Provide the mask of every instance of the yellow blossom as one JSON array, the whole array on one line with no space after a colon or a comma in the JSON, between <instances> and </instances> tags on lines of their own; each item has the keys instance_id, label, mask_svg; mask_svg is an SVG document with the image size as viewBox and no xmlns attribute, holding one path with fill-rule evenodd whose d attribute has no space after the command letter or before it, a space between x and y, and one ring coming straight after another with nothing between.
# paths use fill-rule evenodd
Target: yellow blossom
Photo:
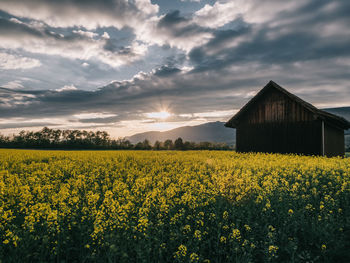
<instances>
[{"instance_id":1,"label":"yellow blossom","mask_svg":"<svg viewBox=\"0 0 350 263\"><path fill-rule=\"evenodd\" d=\"M227 240L226 237L222 236L220 238L220 242L222 243L226 243Z\"/></svg>"},{"instance_id":2,"label":"yellow blossom","mask_svg":"<svg viewBox=\"0 0 350 263\"><path fill-rule=\"evenodd\" d=\"M199 257L198 254L194 253L191 253L190 257L190 261L193 262L198 262L199 261Z\"/></svg>"},{"instance_id":3,"label":"yellow blossom","mask_svg":"<svg viewBox=\"0 0 350 263\"><path fill-rule=\"evenodd\" d=\"M276 254L279 248L277 247L279 246L270 245L268 249L269 253L272 254Z\"/></svg>"}]
</instances>

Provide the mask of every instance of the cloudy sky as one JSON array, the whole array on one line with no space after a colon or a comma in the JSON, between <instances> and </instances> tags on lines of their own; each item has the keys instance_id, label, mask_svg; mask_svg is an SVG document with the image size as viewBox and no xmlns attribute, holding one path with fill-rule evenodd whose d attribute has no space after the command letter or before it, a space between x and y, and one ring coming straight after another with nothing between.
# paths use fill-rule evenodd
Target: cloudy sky
<instances>
[{"instance_id":1,"label":"cloudy sky","mask_svg":"<svg viewBox=\"0 0 350 263\"><path fill-rule=\"evenodd\" d=\"M0 134L15 133L22 129L37 130L45 126L63 129L92 129L107 130L114 138L148 130L165 130L181 126L228 119L271 79L288 90L320 108L350 106L350 0L296 0L290 1L270 0L58 0L0 0Z\"/></svg>"}]
</instances>

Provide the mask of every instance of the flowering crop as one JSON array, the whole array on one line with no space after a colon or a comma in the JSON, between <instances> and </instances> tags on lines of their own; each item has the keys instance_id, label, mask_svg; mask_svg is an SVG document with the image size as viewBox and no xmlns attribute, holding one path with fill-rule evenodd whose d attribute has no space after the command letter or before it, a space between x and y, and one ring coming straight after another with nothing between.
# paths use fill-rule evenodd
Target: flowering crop
<instances>
[{"instance_id":1,"label":"flowering crop","mask_svg":"<svg viewBox=\"0 0 350 263\"><path fill-rule=\"evenodd\" d=\"M5 262L226 262L350 262L350 158L331 158L270 154L241 154L233 152L198 151L194 152L110 151L56 151L0 150L0 261Z\"/></svg>"}]
</instances>

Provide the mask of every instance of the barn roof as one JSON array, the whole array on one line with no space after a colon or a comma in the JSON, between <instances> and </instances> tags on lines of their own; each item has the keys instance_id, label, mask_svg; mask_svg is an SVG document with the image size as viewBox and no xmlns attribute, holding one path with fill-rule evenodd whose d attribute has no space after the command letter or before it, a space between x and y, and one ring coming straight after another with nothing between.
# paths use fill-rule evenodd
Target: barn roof
<instances>
[{"instance_id":1,"label":"barn roof","mask_svg":"<svg viewBox=\"0 0 350 263\"><path fill-rule=\"evenodd\" d=\"M332 114L322 110L318 109L309 103L305 101L293 94L289 92L271 80L267 84L263 89L262 89L243 107L227 122L225 124L226 127L234 128L238 125L240 121L240 117L252 107L268 90L272 89L276 89L284 94L294 101L300 104L305 108L310 111L314 114L316 118L328 121L344 129L350 128L350 124L347 120L342 117Z\"/></svg>"}]
</instances>

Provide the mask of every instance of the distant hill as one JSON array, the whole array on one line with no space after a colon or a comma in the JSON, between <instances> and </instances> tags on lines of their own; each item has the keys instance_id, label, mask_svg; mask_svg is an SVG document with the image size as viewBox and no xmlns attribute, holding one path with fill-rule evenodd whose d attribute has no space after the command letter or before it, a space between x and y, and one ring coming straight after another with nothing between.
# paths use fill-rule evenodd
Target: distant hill
<instances>
[{"instance_id":1,"label":"distant hill","mask_svg":"<svg viewBox=\"0 0 350 263\"><path fill-rule=\"evenodd\" d=\"M162 132L156 131L152 131L136 134L125 138L134 143L136 143L147 139L153 144L156 140L160 141L164 141L168 139L174 140L180 137L186 141L200 142L204 141L217 142L224 142L230 145L234 145L236 140L235 129L228 128L224 127L224 122L216 122L211 122L199 125L193 126L187 126L181 127L167 131ZM322 109L328 112L342 117L350 121L350 107L343 107L339 108L334 108ZM345 138L347 147L350 147L350 129L345 132L346 136Z\"/></svg>"},{"instance_id":2,"label":"distant hill","mask_svg":"<svg viewBox=\"0 0 350 263\"><path fill-rule=\"evenodd\" d=\"M325 111L342 117L348 120L349 122L350 120L350 107L340 107L338 108L332 108L322 109Z\"/></svg>"},{"instance_id":3,"label":"distant hill","mask_svg":"<svg viewBox=\"0 0 350 263\"><path fill-rule=\"evenodd\" d=\"M323 109L323 110L328 112L342 117L349 121L350 121L350 107L340 107L338 108L333 108ZM346 135L350 135L350 129L348 129L345 133ZM350 138L349 139L350 141Z\"/></svg>"},{"instance_id":4,"label":"distant hill","mask_svg":"<svg viewBox=\"0 0 350 263\"><path fill-rule=\"evenodd\" d=\"M153 144L156 140L160 141L164 141L168 139L175 140L180 137L185 141L201 142L205 141L216 142L224 142L233 145L235 141L235 130L233 129L224 127L224 122L211 122L203 124L194 126L187 126L181 127L167 131L161 132L157 131L153 131L141 133L136 134L125 138L134 143L136 143L147 139Z\"/></svg>"}]
</instances>

